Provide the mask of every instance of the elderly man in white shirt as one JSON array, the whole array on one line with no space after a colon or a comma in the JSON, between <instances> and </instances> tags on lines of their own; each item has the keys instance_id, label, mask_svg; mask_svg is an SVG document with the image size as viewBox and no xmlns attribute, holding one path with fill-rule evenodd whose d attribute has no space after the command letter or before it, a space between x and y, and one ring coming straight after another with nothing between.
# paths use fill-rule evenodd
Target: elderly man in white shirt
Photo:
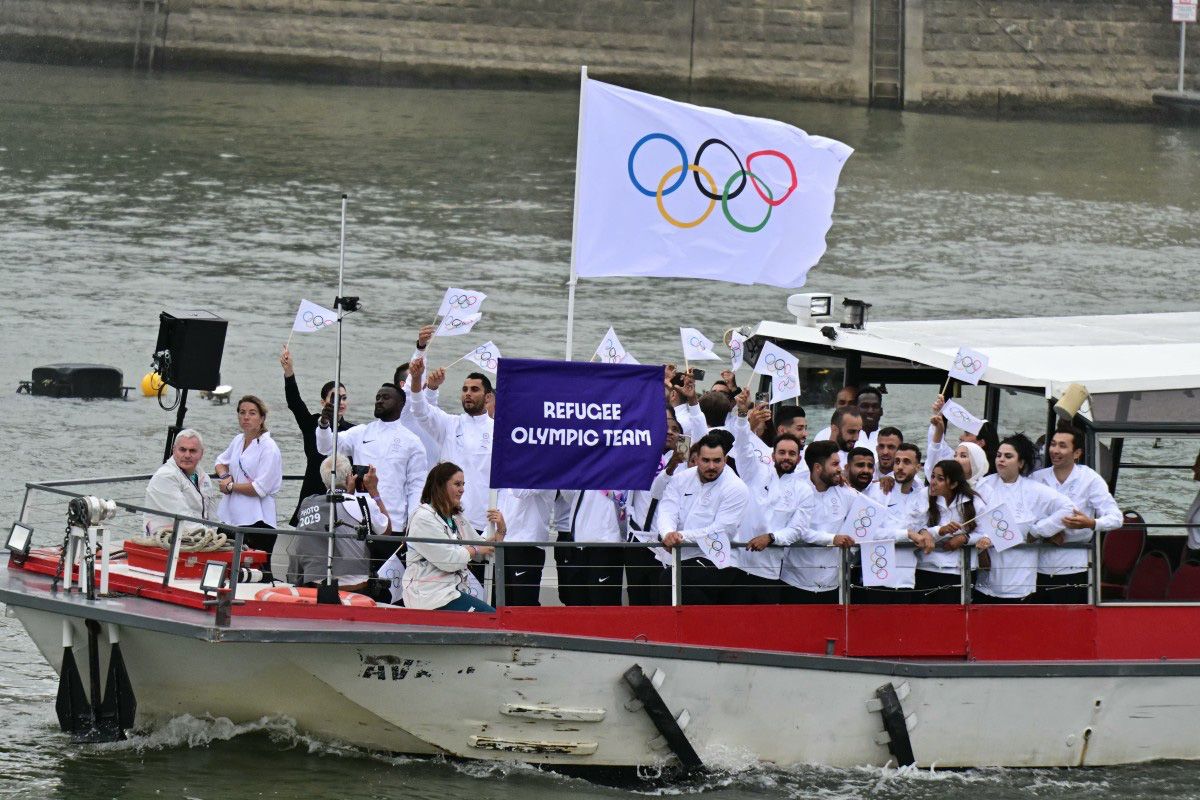
<instances>
[{"instance_id":1,"label":"elderly man in white shirt","mask_svg":"<svg viewBox=\"0 0 1200 800\"><path fill-rule=\"evenodd\" d=\"M659 507L655 526L668 550L682 543L693 543L712 532L723 532L731 541L736 540L736 535L749 501L749 491L743 481L726 467L727 455L724 442L719 434L711 433L699 440L698 465L676 475L669 484ZM729 585L737 579L736 574L720 570L707 558L695 557L684 560L680 577L685 604L724 604L730 601Z\"/></svg>"},{"instance_id":2,"label":"elderly man in white shirt","mask_svg":"<svg viewBox=\"0 0 1200 800\"><path fill-rule=\"evenodd\" d=\"M1123 521L1122 513L1103 479L1094 470L1077 462L1083 457L1084 434L1074 427L1054 432L1048 449L1052 466L1032 472L1031 479L1050 487L1068 498L1072 504L1072 514L1064 520L1065 527L1061 533L1042 542L1038 554L1036 602L1082 604L1088 602L1089 548L1063 545L1083 545L1091 541L1094 532L1101 532L1119 528Z\"/></svg>"},{"instance_id":3,"label":"elderly man in white shirt","mask_svg":"<svg viewBox=\"0 0 1200 800\"><path fill-rule=\"evenodd\" d=\"M171 457L158 468L147 485L144 502L145 507L169 513L214 521L217 502L210 477L199 467L204 451L201 435L193 429L184 429L175 436ZM166 546L174 524L174 518L146 513L144 517L145 543ZM179 533L185 540L205 535L206 527L202 522L180 522ZM142 537L134 537L134 541L140 541Z\"/></svg>"}]
</instances>

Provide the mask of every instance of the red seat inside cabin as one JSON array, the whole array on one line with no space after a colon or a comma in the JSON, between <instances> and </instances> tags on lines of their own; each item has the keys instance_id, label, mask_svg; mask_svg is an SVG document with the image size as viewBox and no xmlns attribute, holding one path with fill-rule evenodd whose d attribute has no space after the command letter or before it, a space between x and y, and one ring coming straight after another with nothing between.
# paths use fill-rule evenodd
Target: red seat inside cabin
<instances>
[{"instance_id":1,"label":"red seat inside cabin","mask_svg":"<svg viewBox=\"0 0 1200 800\"><path fill-rule=\"evenodd\" d=\"M1171 581L1171 565L1168 556L1158 551L1152 551L1143 555L1133 570L1126 588L1125 600L1139 600L1160 601L1166 599L1168 587Z\"/></svg>"},{"instance_id":2,"label":"red seat inside cabin","mask_svg":"<svg viewBox=\"0 0 1200 800\"><path fill-rule=\"evenodd\" d=\"M1166 599L1176 601L1200 601L1200 561L1194 560L1189 560L1180 565L1173 575L1167 590Z\"/></svg>"},{"instance_id":3,"label":"red seat inside cabin","mask_svg":"<svg viewBox=\"0 0 1200 800\"><path fill-rule=\"evenodd\" d=\"M1103 534L1102 543L1102 578L1101 595L1103 599L1114 600L1125 599L1129 580L1143 553L1146 540L1146 530L1144 520L1136 510L1124 511L1124 523L1122 527Z\"/></svg>"}]
</instances>

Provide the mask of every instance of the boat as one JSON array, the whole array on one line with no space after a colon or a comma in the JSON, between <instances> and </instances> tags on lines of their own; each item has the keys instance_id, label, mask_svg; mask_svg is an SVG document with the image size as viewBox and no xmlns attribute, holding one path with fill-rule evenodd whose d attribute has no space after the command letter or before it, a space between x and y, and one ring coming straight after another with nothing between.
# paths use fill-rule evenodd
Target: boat
<instances>
[{"instance_id":1,"label":"boat","mask_svg":"<svg viewBox=\"0 0 1200 800\"><path fill-rule=\"evenodd\" d=\"M724 752L771 764L1061 767L1126 764L1159 759L1200 759L1193 698L1200 692L1200 605L1196 598L1143 601L1125 595L1130 564L1118 570L1110 550L1127 559L1130 539L1146 550L1147 525L1127 515L1127 529L1093 538L1089 605L974 606L965 588L961 605L857 605L848 602L848 562L843 560L839 605L684 607L677 586L672 607L505 607L499 590L495 615L260 600L261 587L230 569L227 588L209 578L204 555L165 551L161 567L112 558L138 505L101 498L134 493L148 475L29 483L0 578L0 597L61 677L57 710L64 729L82 740L111 737L179 715L226 717L238 724L276 715L293 719L297 730L376 751L490 761L518 761L562 770L698 770ZM1122 454L1126 439L1200 437L1200 312L954 321L865 321L865 303L841 322L833 321L828 296L798 295L789 302L795 321L764 321L744 330L748 363L768 340L798 357L802 371L843 373L846 381L941 386L967 329L971 345L991 358L982 386L986 418L1003 424L1004 398L1018 393L1044 405L1048 428L1065 402L1087 433L1086 459L1114 485L1127 464ZM1181 525L1154 530L1163 547L1182 545ZM236 547L217 572L244 560L240 529L230 528ZM98 565L76 554L99 544Z\"/></svg>"}]
</instances>

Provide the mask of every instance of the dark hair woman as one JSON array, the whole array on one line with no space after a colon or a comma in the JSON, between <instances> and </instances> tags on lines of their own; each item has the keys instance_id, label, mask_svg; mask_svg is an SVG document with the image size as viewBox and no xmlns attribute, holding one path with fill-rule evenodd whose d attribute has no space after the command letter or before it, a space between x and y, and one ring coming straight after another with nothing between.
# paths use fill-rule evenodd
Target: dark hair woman
<instances>
[{"instance_id":1,"label":"dark hair woman","mask_svg":"<svg viewBox=\"0 0 1200 800\"><path fill-rule=\"evenodd\" d=\"M429 471L421 496L421 503L409 519L407 534L411 538L444 539L445 543L408 542L407 567L403 579L405 607L414 609L494 612L494 608L481 599L482 589L470 573L469 565L473 560L487 558L495 549L482 543L504 538L505 525L502 515L495 509L488 512L489 520L495 524L497 533L495 539L483 539L463 515L461 501L466 488L463 470L451 462L442 462Z\"/></svg>"},{"instance_id":2,"label":"dark hair woman","mask_svg":"<svg viewBox=\"0 0 1200 800\"><path fill-rule=\"evenodd\" d=\"M262 528L273 531L276 526L276 496L282 486L282 462L280 450L267 430L266 421L268 408L261 398L246 394L237 402L236 411L241 433L234 437L229 446L214 460L219 488L224 495L218 508L218 515L221 521L234 526ZM276 533L246 534L245 541L251 547L270 552L275 544Z\"/></svg>"},{"instance_id":3,"label":"dark hair woman","mask_svg":"<svg viewBox=\"0 0 1200 800\"><path fill-rule=\"evenodd\" d=\"M936 463L930 471L929 490L929 504L923 531L929 533L936 543L935 549L928 554L917 550L916 596L921 602L957 604L961 598L962 555L959 551L967 542L970 534L975 528L976 508L983 505L980 497L968 482L962 465L955 459L944 459Z\"/></svg>"}]
</instances>

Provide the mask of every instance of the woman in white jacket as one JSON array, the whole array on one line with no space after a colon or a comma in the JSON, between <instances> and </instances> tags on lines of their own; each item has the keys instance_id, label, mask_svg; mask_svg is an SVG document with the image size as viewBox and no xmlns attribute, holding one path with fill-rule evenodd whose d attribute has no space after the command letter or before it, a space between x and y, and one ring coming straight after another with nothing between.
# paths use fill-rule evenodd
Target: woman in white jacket
<instances>
[{"instance_id":1,"label":"woman in white jacket","mask_svg":"<svg viewBox=\"0 0 1200 800\"><path fill-rule=\"evenodd\" d=\"M495 612L480 596L479 583L472 580L469 568L471 561L493 555L494 548L482 543L502 539L505 531L504 517L495 509L488 511L488 520L495 525L497 533L493 539L483 539L463 515L461 503L466 486L463 470L451 462L441 462L429 472L420 499L420 505L409 519L407 535L414 538L446 540L438 543L408 542L407 569L403 578L403 595L405 607L413 609Z\"/></svg>"}]
</instances>

